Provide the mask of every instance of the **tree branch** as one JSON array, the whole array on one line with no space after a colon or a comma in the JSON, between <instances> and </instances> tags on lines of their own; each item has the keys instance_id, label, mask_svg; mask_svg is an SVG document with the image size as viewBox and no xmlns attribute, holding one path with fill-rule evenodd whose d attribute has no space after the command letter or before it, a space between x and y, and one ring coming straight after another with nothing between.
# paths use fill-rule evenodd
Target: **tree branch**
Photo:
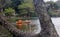
<instances>
[{"instance_id":1,"label":"tree branch","mask_svg":"<svg viewBox=\"0 0 60 37\"><path fill-rule=\"evenodd\" d=\"M16 36L22 36L24 33L19 30L10 23L7 21L6 22L6 17L4 17L4 16L0 14L0 24L1 24L12 33Z\"/></svg>"}]
</instances>

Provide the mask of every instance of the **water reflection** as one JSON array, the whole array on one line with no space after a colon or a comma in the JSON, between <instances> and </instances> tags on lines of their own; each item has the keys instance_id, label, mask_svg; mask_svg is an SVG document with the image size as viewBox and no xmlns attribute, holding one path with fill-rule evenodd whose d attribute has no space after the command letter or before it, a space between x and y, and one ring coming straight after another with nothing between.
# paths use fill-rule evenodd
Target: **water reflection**
<instances>
[{"instance_id":1,"label":"water reflection","mask_svg":"<svg viewBox=\"0 0 60 37\"><path fill-rule=\"evenodd\" d=\"M31 23L30 24L36 25L36 29L32 32L36 34L40 32L41 30L41 28L39 20L36 16L36 19L35 16L32 20L31 18ZM57 31L60 36L60 17L55 17L57 18L51 18L53 23L54 24ZM13 24L15 24L14 22ZM34 18L35 18L35 19L34 20Z\"/></svg>"}]
</instances>

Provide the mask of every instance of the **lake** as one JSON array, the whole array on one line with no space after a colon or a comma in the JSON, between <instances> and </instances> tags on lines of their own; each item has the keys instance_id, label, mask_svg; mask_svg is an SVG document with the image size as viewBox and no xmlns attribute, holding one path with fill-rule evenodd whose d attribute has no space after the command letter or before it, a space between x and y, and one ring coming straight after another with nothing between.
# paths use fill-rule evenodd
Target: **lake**
<instances>
[{"instance_id":1,"label":"lake","mask_svg":"<svg viewBox=\"0 0 60 37\"><path fill-rule=\"evenodd\" d=\"M54 25L54 24L58 34L60 35L60 17L53 17L51 18ZM34 24L37 26L37 30L34 30L34 32L36 35L38 33L41 31L40 22L39 22L39 19L37 17L34 17L33 19L31 19L31 23ZM16 23L13 23L13 24L16 24ZM34 19L35 18L35 19Z\"/></svg>"},{"instance_id":2,"label":"lake","mask_svg":"<svg viewBox=\"0 0 60 37\"><path fill-rule=\"evenodd\" d=\"M58 34L60 35L60 17L53 17L51 18L53 23L54 24ZM37 30L35 30L37 34L38 33L41 31L40 22L39 24L39 19L35 19L37 20L32 20L32 23L37 25L38 29L37 27Z\"/></svg>"},{"instance_id":3,"label":"lake","mask_svg":"<svg viewBox=\"0 0 60 37\"><path fill-rule=\"evenodd\" d=\"M60 37L60 17L56 17L58 18L51 18L53 23L54 24L58 34L59 34Z\"/></svg>"}]
</instances>

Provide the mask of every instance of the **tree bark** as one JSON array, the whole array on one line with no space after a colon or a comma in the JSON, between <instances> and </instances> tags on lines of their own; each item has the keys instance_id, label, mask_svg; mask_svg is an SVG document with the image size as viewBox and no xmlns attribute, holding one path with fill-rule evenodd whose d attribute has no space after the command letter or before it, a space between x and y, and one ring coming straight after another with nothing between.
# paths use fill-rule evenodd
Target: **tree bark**
<instances>
[{"instance_id":1,"label":"tree bark","mask_svg":"<svg viewBox=\"0 0 60 37\"><path fill-rule=\"evenodd\" d=\"M43 1L44 0L34 0L34 2L35 10L38 15L41 25L41 31L39 35L41 37L59 37L55 29L54 25L51 20L51 18L48 14L45 4Z\"/></svg>"},{"instance_id":2,"label":"tree bark","mask_svg":"<svg viewBox=\"0 0 60 37\"><path fill-rule=\"evenodd\" d=\"M2 25L12 33L13 33L13 35L17 36L21 34L21 31L19 30L10 23L9 24L7 20L6 22L6 17L4 17L4 16L0 14L0 24Z\"/></svg>"},{"instance_id":3,"label":"tree bark","mask_svg":"<svg viewBox=\"0 0 60 37\"><path fill-rule=\"evenodd\" d=\"M15 36L12 37L37 37L38 35L39 34L34 35L33 33L28 33L22 32L14 26L12 25L14 24L12 24L7 21L5 20L7 20L6 17L4 17L1 13L0 15L0 24L8 30Z\"/></svg>"},{"instance_id":4,"label":"tree bark","mask_svg":"<svg viewBox=\"0 0 60 37\"><path fill-rule=\"evenodd\" d=\"M43 0L34 0L34 3L36 12L38 15L41 25L41 29L42 29L40 33L35 35L34 35L31 33L26 33L22 32L15 27L10 23L7 21L6 22L6 17L4 17L1 13L0 16L0 24L10 31L15 37L59 37L55 29L50 17L48 14L44 3Z\"/></svg>"}]
</instances>

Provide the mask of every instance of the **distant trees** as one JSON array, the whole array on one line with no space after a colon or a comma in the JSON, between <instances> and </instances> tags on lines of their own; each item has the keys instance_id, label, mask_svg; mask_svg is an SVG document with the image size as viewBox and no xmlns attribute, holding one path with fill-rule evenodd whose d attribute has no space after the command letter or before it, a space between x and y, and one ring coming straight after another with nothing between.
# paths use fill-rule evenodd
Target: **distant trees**
<instances>
[{"instance_id":1,"label":"distant trees","mask_svg":"<svg viewBox=\"0 0 60 37\"><path fill-rule=\"evenodd\" d=\"M6 1L4 0L0 0L0 12L4 11L3 10L3 8L6 4Z\"/></svg>"},{"instance_id":2,"label":"distant trees","mask_svg":"<svg viewBox=\"0 0 60 37\"><path fill-rule=\"evenodd\" d=\"M7 16L14 16L15 14L15 10L11 8L8 8L4 10L4 14Z\"/></svg>"},{"instance_id":3,"label":"distant trees","mask_svg":"<svg viewBox=\"0 0 60 37\"><path fill-rule=\"evenodd\" d=\"M48 14L44 3L43 0L34 0L34 4L36 13L37 13L41 24L41 32L38 34L26 33L22 32L19 30L17 28L7 21L6 17L4 17L1 13L0 16L0 24L8 30L15 36L13 37L59 37L55 29L50 17Z\"/></svg>"},{"instance_id":4,"label":"distant trees","mask_svg":"<svg viewBox=\"0 0 60 37\"><path fill-rule=\"evenodd\" d=\"M53 10L55 10L59 9L58 4L57 6L56 2L50 1L48 2L46 2L46 4L50 4L49 7L50 8Z\"/></svg>"},{"instance_id":5,"label":"distant trees","mask_svg":"<svg viewBox=\"0 0 60 37\"><path fill-rule=\"evenodd\" d=\"M34 11L34 7L32 2L28 3L30 2L26 3L28 2L26 2L22 3L22 4L18 6L19 11L20 9L19 13L20 11L20 16L32 16L30 17L35 16L36 16Z\"/></svg>"},{"instance_id":6,"label":"distant trees","mask_svg":"<svg viewBox=\"0 0 60 37\"><path fill-rule=\"evenodd\" d=\"M2 4L0 5L1 8L0 9L1 9L1 13L3 11L3 14L4 14L4 12L7 13L5 12L7 8L8 9L8 11L10 11L10 9L8 9L8 8L11 8L15 10L15 12L18 16L31 16L31 17L35 17L37 15L34 13L34 6L33 6L33 1L31 0L29 1L28 0L1 0L1 2ZM9 13L9 12L8 13ZM8 14L7 15L8 15Z\"/></svg>"},{"instance_id":7,"label":"distant trees","mask_svg":"<svg viewBox=\"0 0 60 37\"><path fill-rule=\"evenodd\" d=\"M50 16L54 17L59 16L60 13L56 11L59 10L59 7L57 3L52 1L50 1L45 3L50 6L47 7L47 10Z\"/></svg>"},{"instance_id":8,"label":"distant trees","mask_svg":"<svg viewBox=\"0 0 60 37\"><path fill-rule=\"evenodd\" d=\"M14 9L16 14L18 14L15 16L23 16L21 17L26 16L36 17L38 15L34 12L34 8L35 9L33 4L33 0L2 0L1 3L3 4L0 5L1 13L3 11L4 14L5 9L9 8L10 8ZM53 10L51 11L59 9L58 4L57 6L56 2L48 1L50 2L46 2L46 4L50 4L50 6L48 6L48 10L47 8L48 11ZM55 16L54 12L49 12L49 13L51 16ZM2 3L2 1L3 1L3 2ZM9 10L10 9L8 9L8 10ZM53 15L51 15L51 14L52 14Z\"/></svg>"},{"instance_id":9,"label":"distant trees","mask_svg":"<svg viewBox=\"0 0 60 37\"><path fill-rule=\"evenodd\" d=\"M60 0L59 0L55 3L58 5L58 6L60 10Z\"/></svg>"}]
</instances>

